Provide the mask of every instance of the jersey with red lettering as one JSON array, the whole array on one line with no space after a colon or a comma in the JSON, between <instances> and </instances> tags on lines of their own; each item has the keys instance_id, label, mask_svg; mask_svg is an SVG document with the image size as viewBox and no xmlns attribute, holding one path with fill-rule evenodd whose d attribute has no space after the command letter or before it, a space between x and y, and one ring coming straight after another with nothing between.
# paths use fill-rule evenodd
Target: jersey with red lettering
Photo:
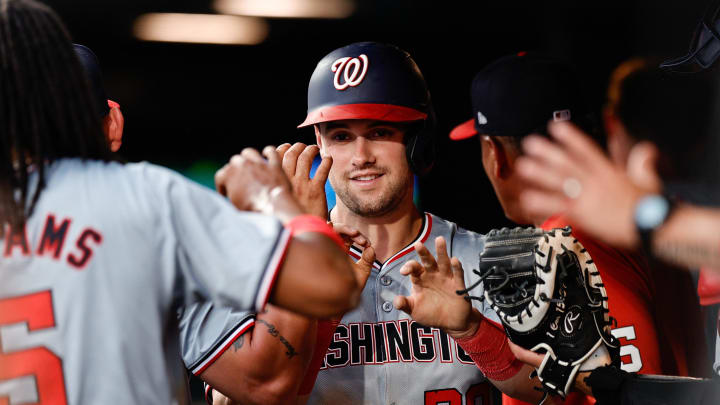
<instances>
[{"instance_id":1,"label":"jersey with red lettering","mask_svg":"<svg viewBox=\"0 0 720 405\"><path fill-rule=\"evenodd\" d=\"M167 170L148 164L125 164L65 159L51 163L46 172L47 183L24 229L7 229L0 242L3 256L0 265L0 403L85 404L170 404L184 383L178 364L176 307L194 302L196 296L212 299L220 304L245 310L263 307L290 237L275 218L237 211L226 199Z\"/></svg>"},{"instance_id":2,"label":"jersey with red lettering","mask_svg":"<svg viewBox=\"0 0 720 405\"><path fill-rule=\"evenodd\" d=\"M419 260L411 244L383 263L375 262L358 307L344 316L336 330L308 403L313 404L396 404L457 405L481 403L487 405L493 403L492 388L467 354L444 332L418 324L392 306L392 299L396 294L409 295L411 286L410 279L399 274L399 269L410 259ZM187 367L197 376L208 368L253 322L252 314L204 304L196 304L181 315L181 342L183 358ZM483 236L457 227L455 224L426 213L422 229L416 240L424 242L430 251L435 255L435 238L442 235L446 239L450 256L457 256L464 265L467 286L478 279L471 269L477 269L484 242ZM499 322L496 313L475 300L474 305L489 319ZM353 246L348 254L357 261L363 252Z\"/></svg>"},{"instance_id":3,"label":"jersey with red lettering","mask_svg":"<svg viewBox=\"0 0 720 405\"><path fill-rule=\"evenodd\" d=\"M344 316L336 330L308 403L313 404L393 404L458 405L479 403L492 404L491 386L466 353L445 333L435 328L426 327L411 320L407 314L394 308L391 301L394 295L410 295L411 281L399 273L400 268L411 259L420 260L411 244L382 263L376 262L362 294L360 306ZM460 228L455 224L430 214L425 214L424 225L416 240L422 241L432 254L436 256L434 239L442 235L446 240L450 256L457 256L463 264L467 286L478 278L472 271L477 268L484 243L484 236ZM474 304L487 318L499 322L496 313L482 303L474 300ZM358 260L362 252L353 246L349 254Z\"/></svg>"}]
</instances>

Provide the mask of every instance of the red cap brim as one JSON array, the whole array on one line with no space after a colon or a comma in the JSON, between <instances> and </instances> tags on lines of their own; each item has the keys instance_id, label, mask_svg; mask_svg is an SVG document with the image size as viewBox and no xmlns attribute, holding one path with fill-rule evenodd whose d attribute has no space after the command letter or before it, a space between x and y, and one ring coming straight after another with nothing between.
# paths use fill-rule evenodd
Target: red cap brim
<instances>
[{"instance_id":1,"label":"red cap brim","mask_svg":"<svg viewBox=\"0 0 720 405\"><path fill-rule=\"evenodd\" d=\"M471 119L457 126L451 131L449 135L450 139L455 140L461 140L469 138L477 135L477 131L474 126L475 120Z\"/></svg>"},{"instance_id":2,"label":"red cap brim","mask_svg":"<svg viewBox=\"0 0 720 405\"><path fill-rule=\"evenodd\" d=\"M427 119L427 114L415 109L401 106L382 104L348 104L344 105L322 107L310 112L304 122L297 127L300 128L323 122L353 119L365 119L392 122L407 122L423 120Z\"/></svg>"}]
</instances>

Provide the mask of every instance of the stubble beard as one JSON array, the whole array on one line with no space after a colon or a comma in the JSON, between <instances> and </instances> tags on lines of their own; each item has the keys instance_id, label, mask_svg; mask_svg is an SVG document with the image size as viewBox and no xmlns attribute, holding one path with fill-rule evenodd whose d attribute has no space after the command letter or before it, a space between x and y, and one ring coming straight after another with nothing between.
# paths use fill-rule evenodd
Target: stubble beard
<instances>
[{"instance_id":1,"label":"stubble beard","mask_svg":"<svg viewBox=\"0 0 720 405\"><path fill-rule=\"evenodd\" d=\"M391 212L398 207L411 188L408 183L413 181L409 173L394 179L385 172L385 175L390 181L380 195L376 197L363 197L355 194L350 188L350 179L339 184L331 178L331 184L337 196L350 211L361 217L379 217ZM343 174L345 180L349 178L346 174Z\"/></svg>"}]
</instances>

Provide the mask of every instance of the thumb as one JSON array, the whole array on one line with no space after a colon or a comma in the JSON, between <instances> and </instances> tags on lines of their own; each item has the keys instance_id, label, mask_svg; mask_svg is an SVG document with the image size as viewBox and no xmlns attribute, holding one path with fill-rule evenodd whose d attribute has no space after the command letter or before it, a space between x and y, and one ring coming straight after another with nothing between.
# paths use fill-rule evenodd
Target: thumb
<instances>
[{"instance_id":1,"label":"thumb","mask_svg":"<svg viewBox=\"0 0 720 405\"><path fill-rule=\"evenodd\" d=\"M364 249L361 257L355 264L354 268L359 285L364 286L372 270L373 265L375 257L375 253L373 247L368 247Z\"/></svg>"},{"instance_id":2,"label":"thumb","mask_svg":"<svg viewBox=\"0 0 720 405\"><path fill-rule=\"evenodd\" d=\"M517 359L522 362L536 368L540 367L545 356L541 354L533 352L517 345L508 339L507 341L510 349Z\"/></svg>"},{"instance_id":3,"label":"thumb","mask_svg":"<svg viewBox=\"0 0 720 405\"><path fill-rule=\"evenodd\" d=\"M411 315L413 310L413 304L410 298L402 295L399 295L394 298L393 303L394 307L397 309L407 313L407 314Z\"/></svg>"},{"instance_id":4,"label":"thumb","mask_svg":"<svg viewBox=\"0 0 720 405\"><path fill-rule=\"evenodd\" d=\"M662 188L662 183L657 172L657 165L660 153L657 147L649 141L643 141L635 145L631 150L628 157L627 168L627 174L631 181L637 186L648 192L660 192Z\"/></svg>"},{"instance_id":5,"label":"thumb","mask_svg":"<svg viewBox=\"0 0 720 405\"><path fill-rule=\"evenodd\" d=\"M368 246L368 247L364 249L360 260L358 261L363 263L363 265L368 267L368 271L372 268L375 258L375 254L374 250L372 246Z\"/></svg>"}]
</instances>

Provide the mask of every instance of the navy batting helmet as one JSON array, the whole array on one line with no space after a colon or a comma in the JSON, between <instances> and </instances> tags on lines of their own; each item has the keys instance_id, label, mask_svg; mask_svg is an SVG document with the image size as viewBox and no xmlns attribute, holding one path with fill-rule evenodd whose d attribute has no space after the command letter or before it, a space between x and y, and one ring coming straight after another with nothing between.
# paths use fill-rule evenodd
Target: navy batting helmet
<instances>
[{"instance_id":1,"label":"navy batting helmet","mask_svg":"<svg viewBox=\"0 0 720 405\"><path fill-rule=\"evenodd\" d=\"M408 53L392 45L381 44L372 42L363 42L349 45L338 49L325 56L318 64L311 77L308 90L308 115L299 128L325 122L350 119L367 119L391 122L419 122L418 129L411 131L406 135L406 148L408 160L411 168L416 174L425 174L432 166L435 155L435 146L433 134L435 119L429 92L421 72Z\"/></svg>"}]
</instances>

